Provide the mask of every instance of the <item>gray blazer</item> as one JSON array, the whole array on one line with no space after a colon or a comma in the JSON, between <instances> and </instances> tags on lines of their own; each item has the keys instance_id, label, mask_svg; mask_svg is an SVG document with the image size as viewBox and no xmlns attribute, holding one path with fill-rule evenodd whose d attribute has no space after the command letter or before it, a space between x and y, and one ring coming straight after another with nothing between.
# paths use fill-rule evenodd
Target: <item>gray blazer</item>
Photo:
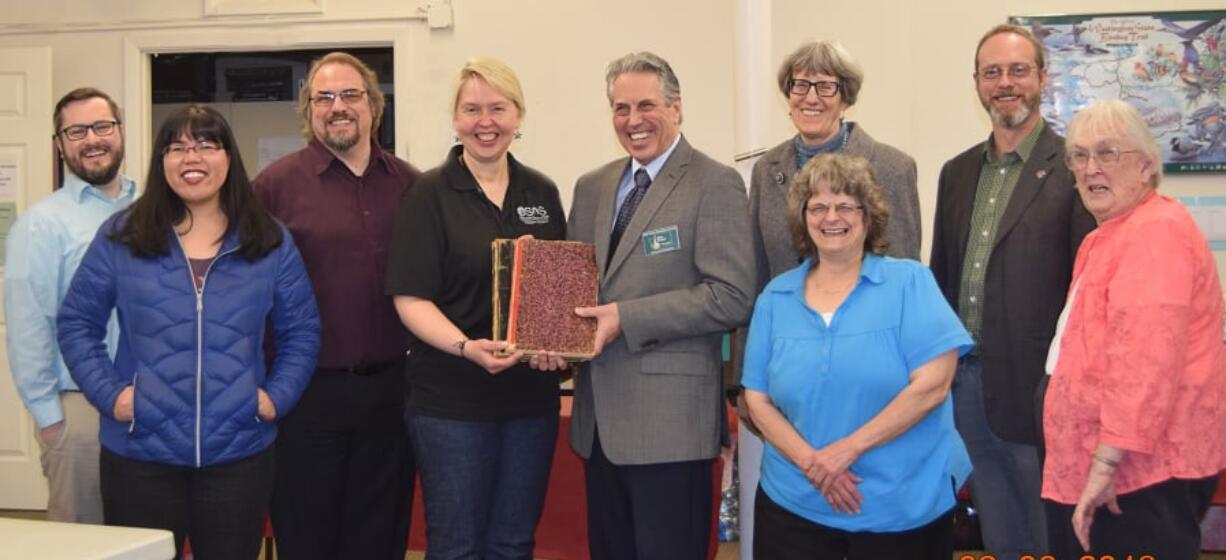
<instances>
[{"instance_id":1,"label":"gray blazer","mask_svg":"<svg viewBox=\"0 0 1226 560\"><path fill-rule=\"evenodd\" d=\"M789 233L787 219L787 192L791 179L796 172L796 151L791 138L765 153L754 166L751 177L750 206L757 260L757 288L759 292L775 276L798 265L799 261ZM849 138L842 154L863 157L870 162L878 182L883 187L891 213L886 235L889 242L888 255L901 258L920 259L921 225L915 160L900 150L876 141L854 122L848 122Z\"/></svg>"},{"instance_id":2,"label":"gray blazer","mask_svg":"<svg viewBox=\"0 0 1226 560\"><path fill-rule=\"evenodd\" d=\"M661 170L624 233L621 244L606 269L617 187L630 162L628 157L616 160L582 176L576 184L569 222L569 238L595 244L601 303L617 302L623 335L605 347L597 358L582 366L576 378L571 434L572 447L585 458L590 456L595 429L598 424L603 452L615 465L646 464L708 459L718 454L724 406L721 373L721 334L747 324L754 295L754 264L746 194L739 173L693 149L683 137ZM644 233L676 227L678 249L648 254L643 241Z\"/></svg>"}]
</instances>

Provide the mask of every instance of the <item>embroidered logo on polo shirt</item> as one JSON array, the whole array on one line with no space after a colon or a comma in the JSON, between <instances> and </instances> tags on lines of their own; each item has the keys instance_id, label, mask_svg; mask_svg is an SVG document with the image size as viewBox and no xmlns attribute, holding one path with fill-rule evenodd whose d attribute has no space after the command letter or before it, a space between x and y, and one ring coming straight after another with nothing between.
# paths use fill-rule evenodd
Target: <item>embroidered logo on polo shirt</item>
<instances>
[{"instance_id":1,"label":"embroidered logo on polo shirt","mask_svg":"<svg viewBox=\"0 0 1226 560\"><path fill-rule=\"evenodd\" d=\"M521 206L517 208L517 213L523 223L533 225L545 224L549 223L549 215L547 211L543 206L529 207Z\"/></svg>"}]
</instances>

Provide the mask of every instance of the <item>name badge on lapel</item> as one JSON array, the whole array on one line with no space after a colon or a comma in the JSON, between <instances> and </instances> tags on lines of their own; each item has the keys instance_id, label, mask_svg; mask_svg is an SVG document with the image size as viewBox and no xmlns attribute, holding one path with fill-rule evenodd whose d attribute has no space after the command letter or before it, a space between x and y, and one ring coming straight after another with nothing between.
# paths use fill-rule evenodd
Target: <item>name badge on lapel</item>
<instances>
[{"instance_id":1,"label":"name badge on lapel","mask_svg":"<svg viewBox=\"0 0 1226 560\"><path fill-rule=\"evenodd\" d=\"M677 226L671 226L645 232L642 236L642 244L645 255L650 256L657 254L680 250L679 231Z\"/></svg>"}]
</instances>

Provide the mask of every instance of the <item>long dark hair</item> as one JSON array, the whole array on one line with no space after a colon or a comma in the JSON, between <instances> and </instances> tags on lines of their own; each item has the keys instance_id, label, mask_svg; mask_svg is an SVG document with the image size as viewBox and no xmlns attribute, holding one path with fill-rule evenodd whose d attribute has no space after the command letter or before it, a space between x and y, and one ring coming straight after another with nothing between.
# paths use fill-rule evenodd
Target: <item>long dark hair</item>
<instances>
[{"instance_id":1,"label":"long dark hair","mask_svg":"<svg viewBox=\"0 0 1226 560\"><path fill-rule=\"evenodd\" d=\"M143 257L153 257L168 254L169 238L174 226L189 217L189 210L167 181L163 164L164 150L182 136L217 143L229 155L229 169L219 194L221 208L228 221L227 234L236 230L240 245L237 254L249 260L260 259L283 242L281 228L267 212L254 194L231 128L221 114L208 106L192 104L173 113L165 121L156 137L144 192L133 204L118 229L110 233L111 239L128 245L133 254Z\"/></svg>"}]
</instances>

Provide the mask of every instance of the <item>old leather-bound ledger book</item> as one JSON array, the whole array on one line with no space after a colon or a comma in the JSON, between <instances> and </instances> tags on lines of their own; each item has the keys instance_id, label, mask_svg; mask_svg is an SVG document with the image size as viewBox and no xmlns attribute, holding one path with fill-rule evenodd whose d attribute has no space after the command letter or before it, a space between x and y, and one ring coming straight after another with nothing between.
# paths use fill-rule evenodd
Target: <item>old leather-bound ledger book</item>
<instances>
[{"instance_id":1,"label":"old leather-bound ledger book","mask_svg":"<svg viewBox=\"0 0 1226 560\"><path fill-rule=\"evenodd\" d=\"M493 340L506 340L511 351L523 351L526 357L541 352L553 352L570 361L589 360L594 356L596 319L577 317L572 310L597 304L597 275L593 245L579 242L538 240L529 238L495 240L492 244L493 262Z\"/></svg>"}]
</instances>

